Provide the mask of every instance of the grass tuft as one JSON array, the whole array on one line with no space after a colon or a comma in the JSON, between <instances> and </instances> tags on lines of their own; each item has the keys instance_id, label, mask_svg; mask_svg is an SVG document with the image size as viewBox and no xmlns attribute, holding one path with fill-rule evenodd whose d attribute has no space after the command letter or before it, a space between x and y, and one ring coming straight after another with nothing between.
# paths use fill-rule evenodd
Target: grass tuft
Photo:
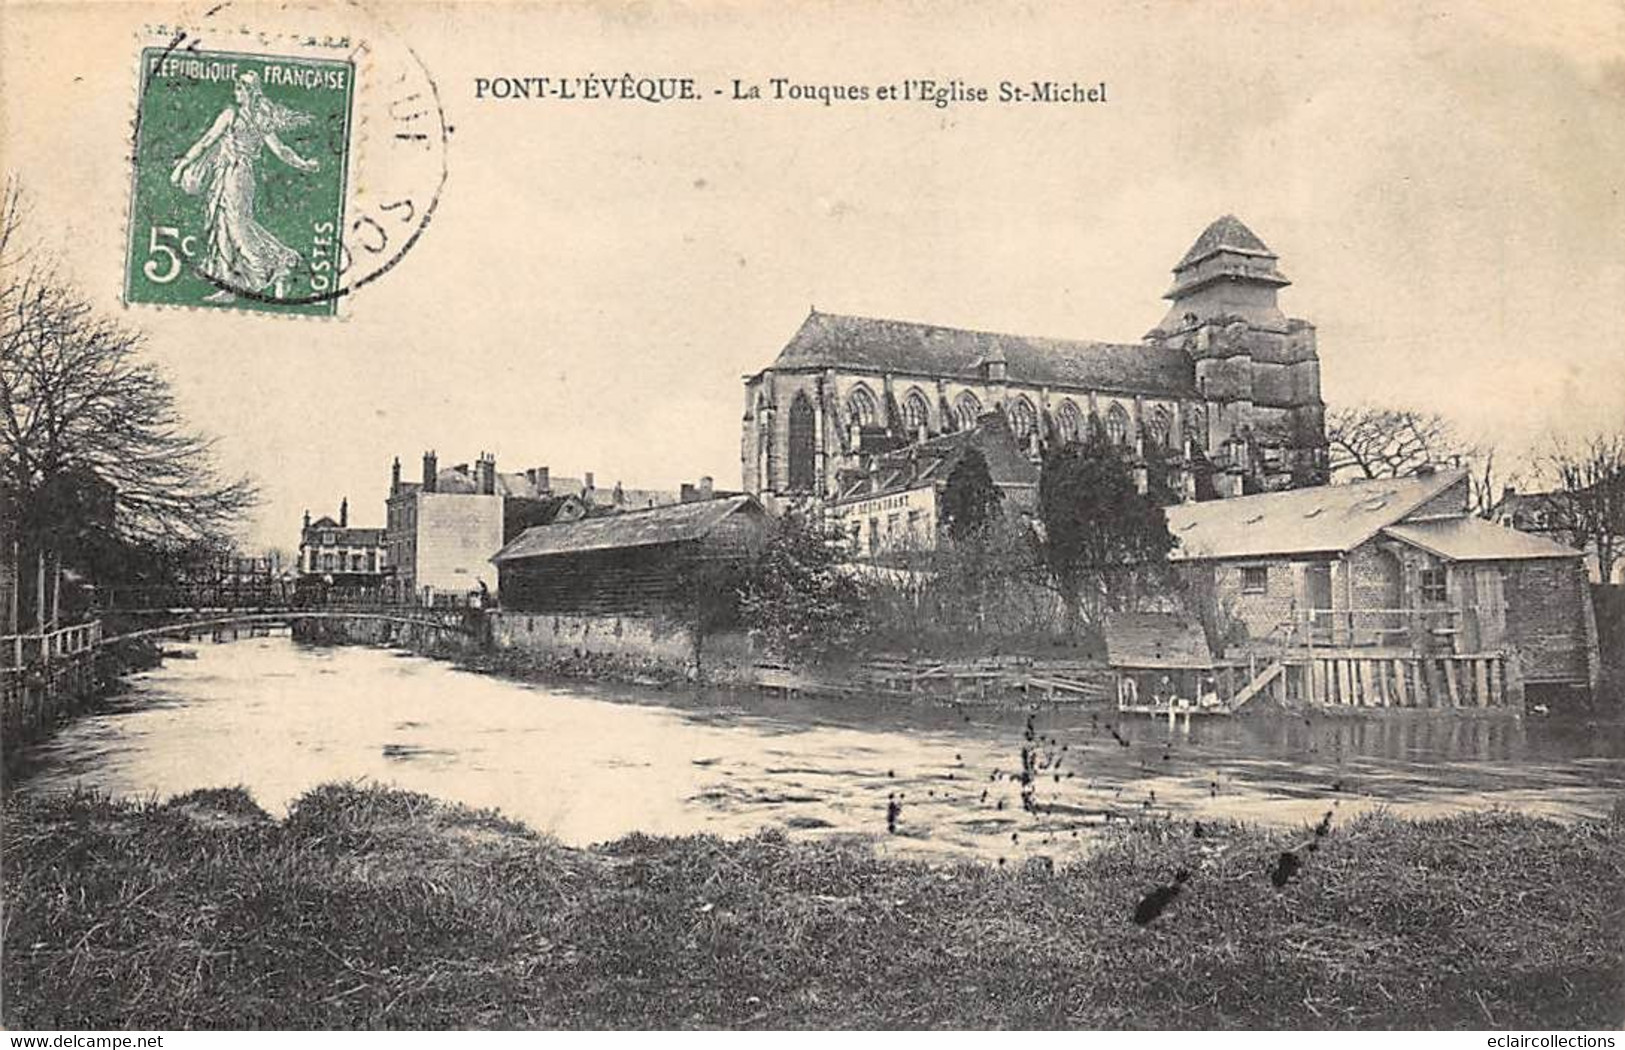
<instances>
[{"instance_id":1,"label":"grass tuft","mask_svg":"<svg viewBox=\"0 0 1625 1050\"><path fill-rule=\"evenodd\" d=\"M568 1027L1615 1028L1625 1019L1625 814L1571 825L1497 812L1415 823L1379 813L1328 830L1267 831L1236 824L1155 822L1111 830L1091 857L1067 866L939 865L877 858L866 846L801 844L773 831L738 840L630 836L590 852L569 849L499 815L374 786L335 783L306 793L283 822L272 821L242 789L199 791L165 802L123 802L88 793L7 800L4 816L4 1024L36 1029ZM1136 924L1136 903L1190 872L1156 918ZM1276 888L1268 873L1289 849L1303 860L1292 880Z\"/></svg>"}]
</instances>

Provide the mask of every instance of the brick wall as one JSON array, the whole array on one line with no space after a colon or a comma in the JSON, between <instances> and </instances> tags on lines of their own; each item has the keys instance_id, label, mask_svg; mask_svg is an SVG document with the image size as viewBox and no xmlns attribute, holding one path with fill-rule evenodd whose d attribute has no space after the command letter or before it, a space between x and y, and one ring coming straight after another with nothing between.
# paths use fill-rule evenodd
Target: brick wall
<instances>
[{"instance_id":1,"label":"brick wall","mask_svg":"<svg viewBox=\"0 0 1625 1050\"><path fill-rule=\"evenodd\" d=\"M1264 639L1279 625L1292 619L1301 605L1301 589L1298 580L1301 570L1290 561L1278 560L1221 562L1214 565L1214 591L1220 608L1229 610L1230 617L1245 624L1249 639ZM1244 569L1265 569L1264 589L1262 593L1249 592L1244 585Z\"/></svg>"},{"instance_id":2,"label":"brick wall","mask_svg":"<svg viewBox=\"0 0 1625 1050\"><path fill-rule=\"evenodd\" d=\"M1576 559L1500 562L1506 603L1507 639L1517 653L1524 678L1532 682L1567 680L1583 683L1588 680L1590 657L1583 603L1589 600L1584 575Z\"/></svg>"}]
</instances>

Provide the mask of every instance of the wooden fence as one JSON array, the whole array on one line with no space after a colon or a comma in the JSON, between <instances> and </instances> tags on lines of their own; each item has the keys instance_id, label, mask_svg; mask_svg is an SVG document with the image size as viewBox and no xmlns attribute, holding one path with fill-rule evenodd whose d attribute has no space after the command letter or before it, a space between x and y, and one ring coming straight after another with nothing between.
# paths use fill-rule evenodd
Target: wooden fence
<instances>
[{"instance_id":1,"label":"wooden fence","mask_svg":"<svg viewBox=\"0 0 1625 1050\"><path fill-rule=\"evenodd\" d=\"M6 660L0 670L19 670L37 664L48 665L93 650L102 641L102 622L96 621L63 627L51 632L19 635L0 636L0 659Z\"/></svg>"}]
</instances>

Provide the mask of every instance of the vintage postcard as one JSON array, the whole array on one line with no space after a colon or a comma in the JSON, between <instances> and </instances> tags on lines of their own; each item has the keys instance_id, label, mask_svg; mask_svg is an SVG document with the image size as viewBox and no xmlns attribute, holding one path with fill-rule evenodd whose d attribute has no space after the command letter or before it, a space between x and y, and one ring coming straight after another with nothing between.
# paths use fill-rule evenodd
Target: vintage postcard
<instances>
[{"instance_id":1,"label":"vintage postcard","mask_svg":"<svg viewBox=\"0 0 1625 1050\"><path fill-rule=\"evenodd\" d=\"M1167 1032L1340 1033L1448 1031L1484 1047L1606 1049L1625 1020L1625 9L1615 0L961 2L672 0L11 0L0 12L0 1024L49 1046L187 1046L245 1031L1075 1030L1124 1046Z\"/></svg>"}]
</instances>

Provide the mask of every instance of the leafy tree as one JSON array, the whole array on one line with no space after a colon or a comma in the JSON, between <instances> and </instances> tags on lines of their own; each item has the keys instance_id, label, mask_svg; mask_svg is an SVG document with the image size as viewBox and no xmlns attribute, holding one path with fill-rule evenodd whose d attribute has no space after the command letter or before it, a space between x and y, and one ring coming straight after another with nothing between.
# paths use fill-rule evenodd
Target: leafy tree
<instances>
[{"instance_id":1,"label":"leafy tree","mask_svg":"<svg viewBox=\"0 0 1625 1050\"><path fill-rule=\"evenodd\" d=\"M790 663L812 664L847 646L865 634L864 601L858 583L840 559L841 538L811 517L794 512L776 522L759 556L753 561L741 596L740 615L752 635L762 643L767 652Z\"/></svg>"},{"instance_id":2,"label":"leafy tree","mask_svg":"<svg viewBox=\"0 0 1625 1050\"><path fill-rule=\"evenodd\" d=\"M751 555L743 554L736 558L698 558L685 561L678 567L674 603L675 620L690 634L695 677L703 674L703 655L706 642L717 634L738 628L741 623L741 605L751 577Z\"/></svg>"},{"instance_id":3,"label":"leafy tree","mask_svg":"<svg viewBox=\"0 0 1625 1050\"><path fill-rule=\"evenodd\" d=\"M1181 502L1182 495L1174 485L1175 456L1161 443L1148 438L1143 444L1144 448L1143 458L1147 480L1146 498L1159 507L1167 507Z\"/></svg>"},{"instance_id":4,"label":"leafy tree","mask_svg":"<svg viewBox=\"0 0 1625 1050\"><path fill-rule=\"evenodd\" d=\"M977 448L969 448L950 473L944 489L942 515L950 537L956 544L970 542L985 537L990 524L998 513L1002 494L993 482L985 456Z\"/></svg>"},{"instance_id":5,"label":"leafy tree","mask_svg":"<svg viewBox=\"0 0 1625 1050\"><path fill-rule=\"evenodd\" d=\"M1119 606L1146 577L1163 574L1176 541L1168 529L1164 510L1138 491L1124 449L1107 438L1097 426L1083 442L1051 450L1043 461L1039 489L1044 561L1063 599L1070 634L1082 626L1096 627L1106 606Z\"/></svg>"}]
</instances>

